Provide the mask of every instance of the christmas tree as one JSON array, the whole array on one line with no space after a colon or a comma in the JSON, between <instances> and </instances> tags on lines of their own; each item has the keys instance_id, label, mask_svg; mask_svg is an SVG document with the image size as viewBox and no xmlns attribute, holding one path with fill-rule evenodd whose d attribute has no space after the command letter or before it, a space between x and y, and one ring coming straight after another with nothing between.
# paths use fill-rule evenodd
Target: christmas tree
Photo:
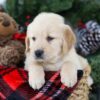
<instances>
[{"instance_id":1,"label":"christmas tree","mask_svg":"<svg viewBox=\"0 0 100 100\"><path fill-rule=\"evenodd\" d=\"M7 10L18 22L22 24L24 23L26 19L25 20L25 16L29 15L32 16L33 19L38 13L46 11L50 12L54 12L59 13L63 15L68 18L71 22L71 23L76 24L78 20L82 19L85 22L91 19L96 20L99 22L100 22L100 0L41 0L43 1L39 0L7 0L6 4L7 6Z\"/></svg>"}]
</instances>

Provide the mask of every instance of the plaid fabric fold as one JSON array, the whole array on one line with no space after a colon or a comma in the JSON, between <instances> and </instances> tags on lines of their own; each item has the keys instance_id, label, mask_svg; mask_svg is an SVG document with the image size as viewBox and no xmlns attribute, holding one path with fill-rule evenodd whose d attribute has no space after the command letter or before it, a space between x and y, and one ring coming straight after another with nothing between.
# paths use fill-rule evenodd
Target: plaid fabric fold
<instances>
[{"instance_id":1,"label":"plaid fabric fold","mask_svg":"<svg viewBox=\"0 0 100 100\"><path fill-rule=\"evenodd\" d=\"M63 85L60 80L60 74L59 70L58 72L45 72L46 76L46 82L42 88L38 90L35 90L35 91L30 87L28 83L28 79L27 72L24 70L20 68L11 67L9 68L2 66L0 66L0 100L66 100L70 95L73 91L77 85L77 82L76 84L73 88L69 88ZM78 71L78 75L80 79L82 76L82 71Z\"/></svg>"}]
</instances>

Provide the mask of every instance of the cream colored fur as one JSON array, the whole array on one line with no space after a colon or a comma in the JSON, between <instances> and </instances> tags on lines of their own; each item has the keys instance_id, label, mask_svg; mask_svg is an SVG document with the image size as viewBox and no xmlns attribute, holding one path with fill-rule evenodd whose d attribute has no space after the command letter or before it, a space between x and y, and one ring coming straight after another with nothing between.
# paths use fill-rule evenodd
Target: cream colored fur
<instances>
[{"instance_id":1,"label":"cream colored fur","mask_svg":"<svg viewBox=\"0 0 100 100\"><path fill-rule=\"evenodd\" d=\"M64 22L64 18L59 15L52 13L40 13L32 22L28 27L27 30L26 45L26 56L25 65L25 69L28 70L29 79L29 83L32 88L35 89L40 89L43 85L45 82L45 76L44 71L56 71L61 70L60 74L61 76L61 82L66 85L70 87L72 87L77 81L77 70L82 69L83 69L86 67L90 67L86 59L85 59L77 54L74 47L75 43L75 37L73 32L69 25L65 25ZM44 51L44 59L36 59L34 53L36 49L43 49ZM50 36L54 38L52 41L48 42L47 39L48 36ZM35 37L35 41L31 38ZM89 81L89 84L93 83L92 82ZM92 80L91 77L90 80Z\"/></svg>"}]
</instances>

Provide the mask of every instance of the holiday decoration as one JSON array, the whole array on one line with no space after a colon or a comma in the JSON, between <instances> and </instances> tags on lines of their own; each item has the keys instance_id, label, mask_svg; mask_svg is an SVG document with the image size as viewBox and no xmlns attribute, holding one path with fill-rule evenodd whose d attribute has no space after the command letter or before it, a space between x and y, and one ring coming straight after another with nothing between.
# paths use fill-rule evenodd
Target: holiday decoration
<instances>
[{"instance_id":1,"label":"holiday decoration","mask_svg":"<svg viewBox=\"0 0 100 100\"><path fill-rule=\"evenodd\" d=\"M78 52L84 56L95 53L96 51L100 49L100 26L97 22L90 20L92 21L88 21L86 24L82 25L83 24L79 25L79 26L77 30L77 38L78 36L77 48Z\"/></svg>"},{"instance_id":2,"label":"holiday decoration","mask_svg":"<svg viewBox=\"0 0 100 100\"><path fill-rule=\"evenodd\" d=\"M24 44L17 39L14 38L16 34L14 33L18 32L18 26L14 19L7 14L8 13L0 12L0 65L10 66L18 64L20 61L24 59L24 51L25 49Z\"/></svg>"}]
</instances>

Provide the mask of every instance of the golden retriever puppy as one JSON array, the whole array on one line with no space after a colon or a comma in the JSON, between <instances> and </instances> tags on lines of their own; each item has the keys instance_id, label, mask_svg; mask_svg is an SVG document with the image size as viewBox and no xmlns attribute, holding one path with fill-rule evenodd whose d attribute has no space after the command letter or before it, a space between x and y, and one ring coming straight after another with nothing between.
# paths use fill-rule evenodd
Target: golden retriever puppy
<instances>
[{"instance_id":1,"label":"golden retriever puppy","mask_svg":"<svg viewBox=\"0 0 100 100\"><path fill-rule=\"evenodd\" d=\"M64 22L64 18L59 15L52 13L40 13L27 28L26 45L26 56L25 65L25 69L28 70L29 82L30 86L34 89L40 89L43 85L45 82L45 75L44 71L56 71L61 70L60 72L61 78L61 82L67 86L72 87L77 81L77 70L80 69L84 69L85 67L89 67L87 60L79 56L76 52L74 47L76 39L72 30L69 25L65 25Z\"/></svg>"}]
</instances>

